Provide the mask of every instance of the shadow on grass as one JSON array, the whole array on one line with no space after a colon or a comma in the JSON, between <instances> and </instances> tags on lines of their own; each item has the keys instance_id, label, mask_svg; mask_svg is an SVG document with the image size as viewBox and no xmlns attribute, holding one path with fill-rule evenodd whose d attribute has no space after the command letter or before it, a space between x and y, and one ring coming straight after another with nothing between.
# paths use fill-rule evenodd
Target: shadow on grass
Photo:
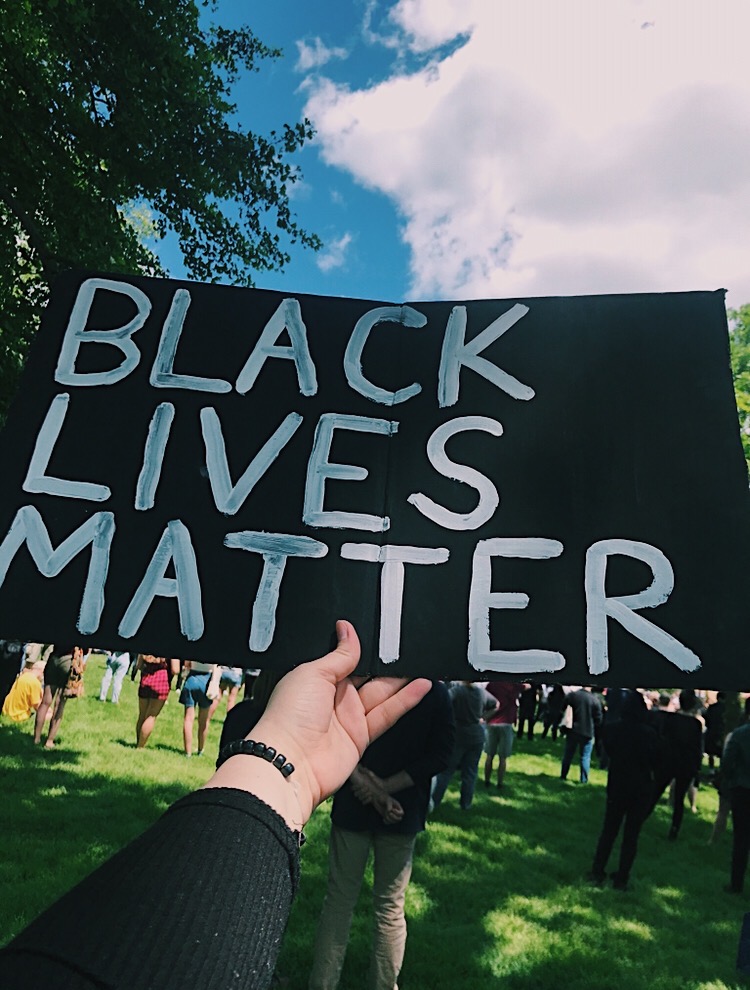
<instances>
[{"instance_id":1,"label":"shadow on grass","mask_svg":"<svg viewBox=\"0 0 750 990\"><path fill-rule=\"evenodd\" d=\"M108 774L105 766L100 773L80 773L82 754L66 746L64 740L53 750L34 747L28 729L5 723L0 730L0 754L10 771L3 774L3 792L0 804L0 832L3 837L3 855L0 864L0 886L3 890L3 910L2 941L6 941L43 909L148 826L172 803L188 790L180 781L152 782Z\"/></svg>"},{"instance_id":2,"label":"shadow on grass","mask_svg":"<svg viewBox=\"0 0 750 990\"><path fill-rule=\"evenodd\" d=\"M458 781L454 780L443 803L417 841L411 885L407 894L408 943L399 986L404 990L493 987L509 990L674 990L733 990L747 985L735 973L735 955L744 906L721 893L728 867L730 843L709 847L710 815L686 816L678 842L668 843L669 810L663 802L643 828L631 892L592 887L585 882L605 809L604 773L597 771L587 786L559 781L559 748L549 741L523 754L515 764L505 791L478 789L473 807L465 813L458 806ZM326 886L328 819L319 812L313 819L302 858L303 880L287 933L278 970L291 990L306 989L317 922ZM370 868L355 913L340 990L354 990L364 984L369 962L372 924ZM609 869L616 869L617 843Z\"/></svg>"}]
</instances>

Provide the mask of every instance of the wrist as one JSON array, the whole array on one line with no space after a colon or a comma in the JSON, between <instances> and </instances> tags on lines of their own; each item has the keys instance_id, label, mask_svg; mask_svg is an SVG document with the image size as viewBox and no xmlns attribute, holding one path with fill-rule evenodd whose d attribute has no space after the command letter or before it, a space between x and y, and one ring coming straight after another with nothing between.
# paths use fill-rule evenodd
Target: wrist
<instances>
[{"instance_id":1,"label":"wrist","mask_svg":"<svg viewBox=\"0 0 750 990\"><path fill-rule=\"evenodd\" d=\"M289 734L284 725L272 717L264 715L257 722L250 735L253 739L275 748L277 752L285 754L286 760L294 766L294 773L286 779L295 791L301 812L306 822L325 795L321 794L317 779L312 771L305 751L293 737ZM278 777L280 772L274 769Z\"/></svg>"},{"instance_id":2,"label":"wrist","mask_svg":"<svg viewBox=\"0 0 750 990\"><path fill-rule=\"evenodd\" d=\"M246 791L256 796L279 814L293 832L301 832L309 817L304 800L304 792L300 798L300 790L292 778L282 776L278 769L263 759L242 754L237 754L227 759L216 771L204 787L226 787Z\"/></svg>"}]
</instances>

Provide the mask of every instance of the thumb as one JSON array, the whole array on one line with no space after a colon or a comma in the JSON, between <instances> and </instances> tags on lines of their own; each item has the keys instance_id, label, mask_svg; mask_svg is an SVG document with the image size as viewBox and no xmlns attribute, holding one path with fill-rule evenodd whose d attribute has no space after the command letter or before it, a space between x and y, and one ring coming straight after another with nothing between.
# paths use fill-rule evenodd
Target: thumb
<instances>
[{"instance_id":1,"label":"thumb","mask_svg":"<svg viewBox=\"0 0 750 990\"><path fill-rule=\"evenodd\" d=\"M361 652L360 642L354 626L346 620L338 620L336 624L337 646L333 651L317 661L331 677L334 683L338 683L349 675L355 670L360 658Z\"/></svg>"}]
</instances>

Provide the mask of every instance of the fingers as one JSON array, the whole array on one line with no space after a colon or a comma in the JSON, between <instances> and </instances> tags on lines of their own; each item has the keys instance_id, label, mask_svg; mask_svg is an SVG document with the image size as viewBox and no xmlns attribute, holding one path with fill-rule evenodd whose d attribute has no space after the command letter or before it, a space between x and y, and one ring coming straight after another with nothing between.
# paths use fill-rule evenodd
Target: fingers
<instances>
[{"instance_id":1,"label":"fingers","mask_svg":"<svg viewBox=\"0 0 750 990\"><path fill-rule=\"evenodd\" d=\"M393 696L411 683L409 678L385 677L377 677L369 680L362 684L358 691L359 697L366 714Z\"/></svg>"},{"instance_id":2,"label":"fingers","mask_svg":"<svg viewBox=\"0 0 750 990\"><path fill-rule=\"evenodd\" d=\"M380 735L397 722L399 718L418 704L431 688L431 683L428 679L418 678L405 684L399 679L384 678L371 682L373 689L377 686L381 696L379 701L375 692L370 690L370 682L359 692L365 711L370 743ZM367 705L361 696L366 693ZM383 691L383 682L392 682L386 685ZM374 698L374 704L368 703Z\"/></svg>"}]
</instances>

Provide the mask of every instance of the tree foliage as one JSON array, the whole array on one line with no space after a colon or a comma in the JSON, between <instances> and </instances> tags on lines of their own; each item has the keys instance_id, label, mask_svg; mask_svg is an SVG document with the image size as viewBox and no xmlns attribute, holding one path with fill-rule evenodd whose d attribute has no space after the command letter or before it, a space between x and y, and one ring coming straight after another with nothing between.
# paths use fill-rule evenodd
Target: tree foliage
<instances>
[{"instance_id":1,"label":"tree foliage","mask_svg":"<svg viewBox=\"0 0 750 990\"><path fill-rule=\"evenodd\" d=\"M176 235L190 278L252 284L252 272L280 268L288 261L287 244L296 241L315 249L318 239L300 228L291 212L288 193L299 172L289 159L313 134L307 119L264 136L239 127L230 93L240 74L281 53L264 46L248 28L234 30L208 25L195 0L0 0L0 414L9 400L51 280L57 272L73 266L126 273L163 271L142 238L144 222L155 236Z\"/></svg>"},{"instance_id":2,"label":"tree foliage","mask_svg":"<svg viewBox=\"0 0 750 990\"><path fill-rule=\"evenodd\" d=\"M745 304L738 309L728 311L730 334L730 345L732 372L742 440L746 460L750 470L750 304Z\"/></svg>"}]
</instances>

